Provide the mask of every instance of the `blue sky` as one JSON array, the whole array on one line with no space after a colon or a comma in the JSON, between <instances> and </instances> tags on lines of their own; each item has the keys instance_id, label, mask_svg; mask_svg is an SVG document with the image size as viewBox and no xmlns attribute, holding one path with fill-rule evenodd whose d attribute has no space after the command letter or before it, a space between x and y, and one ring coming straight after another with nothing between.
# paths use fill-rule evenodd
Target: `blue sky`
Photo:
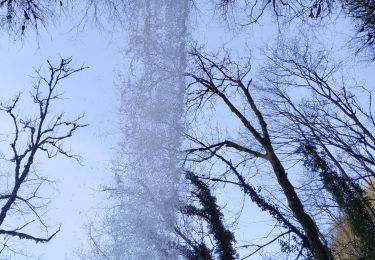
<instances>
[{"instance_id":1,"label":"blue sky","mask_svg":"<svg viewBox=\"0 0 375 260\"><path fill-rule=\"evenodd\" d=\"M61 157L48 161L41 157L37 162L38 171L57 181L56 188L52 192L52 202L48 209L47 218L49 224L57 226L62 223L61 232L48 244L37 245L33 243L21 241L20 246L25 248L29 255L36 255L34 259L47 260L53 259L57 260L76 259L73 251L84 245L87 238L84 226L89 221L97 218L95 214L101 214L99 209L105 204L105 197L98 195L97 190L111 180L110 163L114 153L112 149L116 144L119 137L118 122L118 110L120 97L118 72L122 70L127 61L123 53L126 46L126 32L115 32L110 35L94 26L88 25L83 33L77 33L70 30L73 24L66 24L62 26L57 24L47 32L42 31L38 40L32 36L18 42L10 41L4 34L0 41L0 83L1 99L6 100L19 91L23 91L25 99L32 83L33 67L46 66L46 58L56 62L61 57L73 57L73 63L77 66L84 64L90 68L73 76L62 86L67 99L57 105L56 111L65 111L69 117L73 117L82 113L86 114L84 121L91 125L81 131L68 142L73 151L80 154L83 158L83 166ZM259 48L269 41L270 37L275 30L275 26L270 24L261 24L256 28L241 32L241 36L236 36L223 28L223 26L202 11L192 18L192 37L207 45L209 49L215 50L224 44L228 48L232 48L237 56L249 55L243 39L253 37L248 43L253 51L254 59L260 64L256 54L260 52ZM264 215L260 214L253 221L249 221L247 230L243 232L245 237L248 231L263 231L264 227L259 224L264 219ZM374 79L373 66L364 65L360 69L364 70L359 74L362 81L369 82ZM233 197L227 198L228 202L240 196L233 193ZM338 39L340 43L342 36L338 35ZM26 259L22 256L16 259ZM352 70L353 75L358 73Z\"/></svg>"},{"instance_id":2,"label":"blue sky","mask_svg":"<svg viewBox=\"0 0 375 260\"><path fill-rule=\"evenodd\" d=\"M83 113L87 114L83 121L91 125L83 129L66 144L83 157L83 166L78 165L75 161L60 157L50 160L40 156L37 161L37 171L57 181L51 194L52 202L48 209L47 222L52 225L51 232L57 225L62 224L61 232L48 244L37 245L33 243L21 241L20 248L24 247L29 254L39 257L35 259L66 259L75 259L71 252L80 247L80 242L86 239L84 226L93 216L94 209L101 206L97 190L100 185L104 185L110 180L109 168L113 147L117 140L117 111L119 104L119 89L115 84L118 70L123 59L120 53L122 45L125 41L124 37L119 37L115 41L105 37L95 27L82 34L67 31L71 28L61 28L57 26L48 33L42 33L37 43L36 38L30 37L15 43L2 36L0 42L0 54L1 86L2 100L10 99L19 91L23 92L23 101L29 98L28 93L34 81L31 76L35 75L33 68L46 67L48 58L51 62L59 62L60 57L73 57L73 64L78 67L83 64L91 67L74 75L61 85L61 90L65 92L64 97L68 98L56 104L55 112L65 111L68 117L72 118ZM27 113L26 109L20 113ZM25 259L23 255L18 259Z\"/></svg>"}]
</instances>

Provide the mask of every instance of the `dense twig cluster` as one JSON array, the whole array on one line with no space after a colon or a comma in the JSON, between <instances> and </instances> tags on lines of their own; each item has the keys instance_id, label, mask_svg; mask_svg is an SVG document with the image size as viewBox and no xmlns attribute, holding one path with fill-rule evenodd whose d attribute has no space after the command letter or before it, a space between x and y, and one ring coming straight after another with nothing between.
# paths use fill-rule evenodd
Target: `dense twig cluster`
<instances>
[{"instance_id":1,"label":"dense twig cluster","mask_svg":"<svg viewBox=\"0 0 375 260\"><path fill-rule=\"evenodd\" d=\"M48 203L46 199L41 196L41 189L44 184L50 182L47 178L42 177L37 174L33 166L37 155L44 153L50 158L60 155L79 160L79 157L63 147L64 141L74 135L76 131L88 125L80 123L83 115L71 120L65 119L64 113L52 114L53 103L62 98L58 88L60 83L71 75L86 68L70 69L71 59L62 59L57 67L48 62L49 76L44 76L38 71L35 85L30 93L33 103L37 106L34 116L25 117L18 114L17 109L20 102L21 94L17 95L12 101L0 104L0 111L8 115L13 126L13 130L10 145L10 154L2 147L3 160L9 164L9 170L1 176L4 180L0 195L1 208L0 213L0 235L7 237L14 237L31 240L37 242L48 242L60 231L60 227L52 234L45 237L34 236L23 231L36 221L48 232L48 228L43 220L42 211ZM23 219L22 223L13 221L18 218ZM5 242L2 249L7 247Z\"/></svg>"},{"instance_id":2,"label":"dense twig cluster","mask_svg":"<svg viewBox=\"0 0 375 260\"><path fill-rule=\"evenodd\" d=\"M362 257L369 259L374 258L373 236L375 225L375 212L368 193L374 189L373 177L375 139L373 135L375 125L372 110L372 94L366 88L352 84L342 76L337 78L342 64L332 64L327 52L320 50L315 52L311 46L298 43L288 45L281 42L278 47L268 55L268 61L262 69L260 84L255 85L254 80L250 76L251 67L249 63L241 64L233 61L227 53L221 59L194 48L191 53L194 70L187 75L193 80L187 90L188 109L203 112L221 106L226 107L240 124L240 129L237 135L232 131L225 136L219 131L216 137L186 135L192 147L186 150L186 166L191 167L209 167L208 174L198 176L212 184L218 183L229 184L241 189L258 207L274 218L280 231L268 242L256 246L252 255L271 243L279 240L283 251L296 254L297 258L312 256L316 259L336 259L344 256L354 258ZM268 196L251 184L254 176L271 172L280 192L285 198L285 203L276 196ZM301 171L302 167L311 179L301 175L306 181L299 188L294 184L291 175ZM331 235L342 233L343 218L352 235L348 236L339 243L336 237ZM285 243L283 239L291 234L294 238ZM261 173L252 175L253 167ZM304 98L299 98L298 92L304 93ZM349 254L348 245L355 250ZM364 99L368 107L363 107Z\"/></svg>"},{"instance_id":3,"label":"dense twig cluster","mask_svg":"<svg viewBox=\"0 0 375 260\"><path fill-rule=\"evenodd\" d=\"M7 27L9 31L17 35L22 35L31 25L37 32L39 26L45 26L59 11L59 9L63 7L63 2L59 0L48 1L42 0L0 0L0 19L2 27Z\"/></svg>"}]
</instances>

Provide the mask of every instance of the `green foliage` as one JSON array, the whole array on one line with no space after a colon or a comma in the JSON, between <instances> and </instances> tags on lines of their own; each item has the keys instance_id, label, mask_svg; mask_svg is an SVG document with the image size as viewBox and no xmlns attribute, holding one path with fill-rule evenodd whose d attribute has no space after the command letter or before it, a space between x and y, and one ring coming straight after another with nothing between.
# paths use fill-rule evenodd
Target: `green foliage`
<instances>
[{"instance_id":1,"label":"green foliage","mask_svg":"<svg viewBox=\"0 0 375 260\"><path fill-rule=\"evenodd\" d=\"M192 184L196 189L193 193L192 191L193 196L197 198L202 208L198 208L192 205L187 206L184 213L188 215L194 216L198 216L202 218L207 222L210 232L213 236L215 240L217 248L216 252L221 260L232 260L236 259L236 251L233 246L235 239L233 233L226 228L223 222L223 215L220 210L216 202L216 198L212 195L209 187L192 172L187 172L186 177Z\"/></svg>"},{"instance_id":2,"label":"green foliage","mask_svg":"<svg viewBox=\"0 0 375 260\"><path fill-rule=\"evenodd\" d=\"M372 216L373 216L373 208L363 189L349 177L339 175L330 165L322 152L318 152L316 147L312 143L308 142L301 146L300 152L302 152L304 159L304 166L310 171L319 173L325 189L330 193L340 208L345 214L349 225L354 234L354 238L358 244L359 250L365 259L375 259L375 227Z\"/></svg>"},{"instance_id":3,"label":"green foliage","mask_svg":"<svg viewBox=\"0 0 375 260\"><path fill-rule=\"evenodd\" d=\"M204 242L202 242L195 246L194 246L193 250L189 250L185 256L187 259L188 260L212 260L211 254L210 251Z\"/></svg>"}]
</instances>

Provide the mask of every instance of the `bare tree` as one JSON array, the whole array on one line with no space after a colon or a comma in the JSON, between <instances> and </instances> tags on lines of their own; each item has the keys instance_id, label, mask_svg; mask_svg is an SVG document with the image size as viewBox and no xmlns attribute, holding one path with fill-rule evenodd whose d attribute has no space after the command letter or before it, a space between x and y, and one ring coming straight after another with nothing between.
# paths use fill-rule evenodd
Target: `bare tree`
<instances>
[{"instance_id":1,"label":"bare tree","mask_svg":"<svg viewBox=\"0 0 375 260\"><path fill-rule=\"evenodd\" d=\"M0 234L4 239L0 253L6 253L7 249L11 250L7 243L11 239L15 238L31 240L37 243L47 243L59 232L60 228L55 229L53 233L49 234L47 225L43 219L43 211L49 200L42 196L43 187L51 180L37 173L34 163L38 154L45 154L49 159L59 155L78 160L80 158L64 148L64 141L73 136L77 130L88 125L80 123L83 116L79 116L72 120L65 119L64 113L53 114L53 103L62 98L59 88L60 83L73 74L82 71L85 67L74 69L70 67L72 59L62 59L59 65L55 66L48 61L49 76L45 76L37 70L36 82L30 94L36 109L30 116L19 115L17 110L20 104L21 94L17 95L12 101L0 103L0 111L8 116L13 129L9 135L9 149L2 148L2 160L4 165L8 166L8 170L2 169L0 199L1 206L0 215ZM39 226L46 232L45 236L31 234L29 230L35 230Z\"/></svg>"},{"instance_id":2,"label":"bare tree","mask_svg":"<svg viewBox=\"0 0 375 260\"><path fill-rule=\"evenodd\" d=\"M262 17L268 12L279 22L289 25L291 21L296 20L303 23L304 25L308 24L313 25L309 28L314 28L317 22L322 21L329 17L336 19L339 17L346 17L352 20L353 26L353 36L350 37L350 41L355 42L354 47L357 54L362 54L366 60L374 60L375 24L375 3L371 0L345 0L341 1L333 0L290 1L274 0L256 0L252 1L230 0L218 0L217 5L222 12L224 17L232 16L235 21L239 17L245 17L245 21L241 19L241 26L246 25L250 25L259 22Z\"/></svg>"},{"instance_id":3,"label":"bare tree","mask_svg":"<svg viewBox=\"0 0 375 260\"><path fill-rule=\"evenodd\" d=\"M38 27L44 26L55 18L62 10L67 3L66 1L64 4L62 0L54 0L50 1L44 0L0 0L0 24L1 28L5 30L10 32L11 34L19 36L24 34L26 30L30 27L38 32Z\"/></svg>"},{"instance_id":4,"label":"bare tree","mask_svg":"<svg viewBox=\"0 0 375 260\"><path fill-rule=\"evenodd\" d=\"M186 228L177 228L176 226L176 232L183 242L180 246L182 254L186 256L187 259L213 259L213 254L217 255L218 259L224 259L231 260L237 259L237 254L234 246L235 242L234 234L226 227L223 214L220 208L217 204L217 198L213 195L209 186L193 172L187 171L186 173L186 178L194 188L193 189L190 196L192 201L185 205L182 202L181 211L183 215L181 218L183 221L185 216L192 218L197 218L194 222L196 225L196 222L207 225L207 232L203 231L200 236L200 241L192 240L196 237L190 233L184 233L183 229L186 231ZM210 251L205 241L209 240L208 237L212 237L213 245ZM204 228L199 229L204 230Z\"/></svg>"},{"instance_id":5,"label":"bare tree","mask_svg":"<svg viewBox=\"0 0 375 260\"><path fill-rule=\"evenodd\" d=\"M216 2L219 9L221 10L224 17L228 15L231 16L234 10L241 10L245 15L247 21L241 25L248 25L258 23L262 17L268 12L271 12L274 17L278 20L285 20L289 22L294 19L298 19L306 22L310 19L322 18L330 15L334 9L336 1L334 0L323 0L301 1L299 0L295 1L285 0L287 1L279 0L255 0L251 1L233 0L219 0L214 2Z\"/></svg>"},{"instance_id":6,"label":"bare tree","mask_svg":"<svg viewBox=\"0 0 375 260\"><path fill-rule=\"evenodd\" d=\"M207 143L195 137L189 136L189 139L198 146L188 149L187 161L203 163L208 161L217 160L224 165L227 174L232 173L235 178L235 183L255 202L297 237L301 248L298 257L306 249L317 259L332 259L328 245L314 219L305 208L301 198L291 181L282 158L277 152L277 144L271 135L264 115L261 111L254 96L252 81L250 77L250 64L241 65L231 60L228 54L219 60L195 49L191 52L195 70L188 74L192 79L188 92L189 108L204 109L208 103L218 101L231 111L232 115L239 121L242 127L241 134L242 139L229 138ZM268 168L272 173L282 193L285 197L288 211L292 214L294 221L276 206L269 203L246 181L250 173L246 172L245 162L257 162L261 161L264 168ZM235 157L230 156L234 151Z\"/></svg>"},{"instance_id":7,"label":"bare tree","mask_svg":"<svg viewBox=\"0 0 375 260\"><path fill-rule=\"evenodd\" d=\"M268 67L264 68L263 73L265 80L265 90L270 93L268 106L272 107L273 117L278 117L280 124L278 128L293 134L283 134L283 142L301 147L294 153L302 153L305 166L319 177L320 187L328 191L336 204L345 217L355 235L358 249L367 260L373 258L375 251L373 247L375 222L375 212L369 197L365 194L373 191L374 165L374 122L372 100L372 92L340 74L341 64L332 64L327 51L316 51L309 45L294 44L290 46L283 44L270 55ZM290 94L301 90L305 95L304 99L299 99ZM321 201L319 208L329 211L328 205ZM342 224L342 218L335 216L336 222ZM281 133L275 127L275 132Z\"/></svg>"}]
</instances>

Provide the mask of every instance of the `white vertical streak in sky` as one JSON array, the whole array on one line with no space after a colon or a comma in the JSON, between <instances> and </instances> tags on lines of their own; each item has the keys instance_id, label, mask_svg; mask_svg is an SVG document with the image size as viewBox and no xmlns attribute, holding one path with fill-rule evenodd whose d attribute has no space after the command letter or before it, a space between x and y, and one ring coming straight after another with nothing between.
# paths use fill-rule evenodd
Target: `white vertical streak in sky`
<instances>
[{"instance_id":1,"label":"white vertical streak in sky","mask_svg":"<svg viewBox=\"0 0 375 260\"><path fill-rule=\"evenodd\" d=\"M127 55L132 58L128 74L123 85L122 102L121 111L123 116L122 125L123 140L119 146L119 159L115 164L115 171L117 179L118 191L116 195L120 205L112 220L112 224L115 231L113 251L114 259L177 259L177 253L173 246L173 229L175 222L175 213L178 197L178 185L180 177L180 167L178 151L180 147L180 137L182 129L181 120L183 108L184 84L184 74L186 66L186 47L187 31L186 26L189 9L189 0L140 0L131 2L129 13L129 46Z\"/></svg>"}]
</instances>

